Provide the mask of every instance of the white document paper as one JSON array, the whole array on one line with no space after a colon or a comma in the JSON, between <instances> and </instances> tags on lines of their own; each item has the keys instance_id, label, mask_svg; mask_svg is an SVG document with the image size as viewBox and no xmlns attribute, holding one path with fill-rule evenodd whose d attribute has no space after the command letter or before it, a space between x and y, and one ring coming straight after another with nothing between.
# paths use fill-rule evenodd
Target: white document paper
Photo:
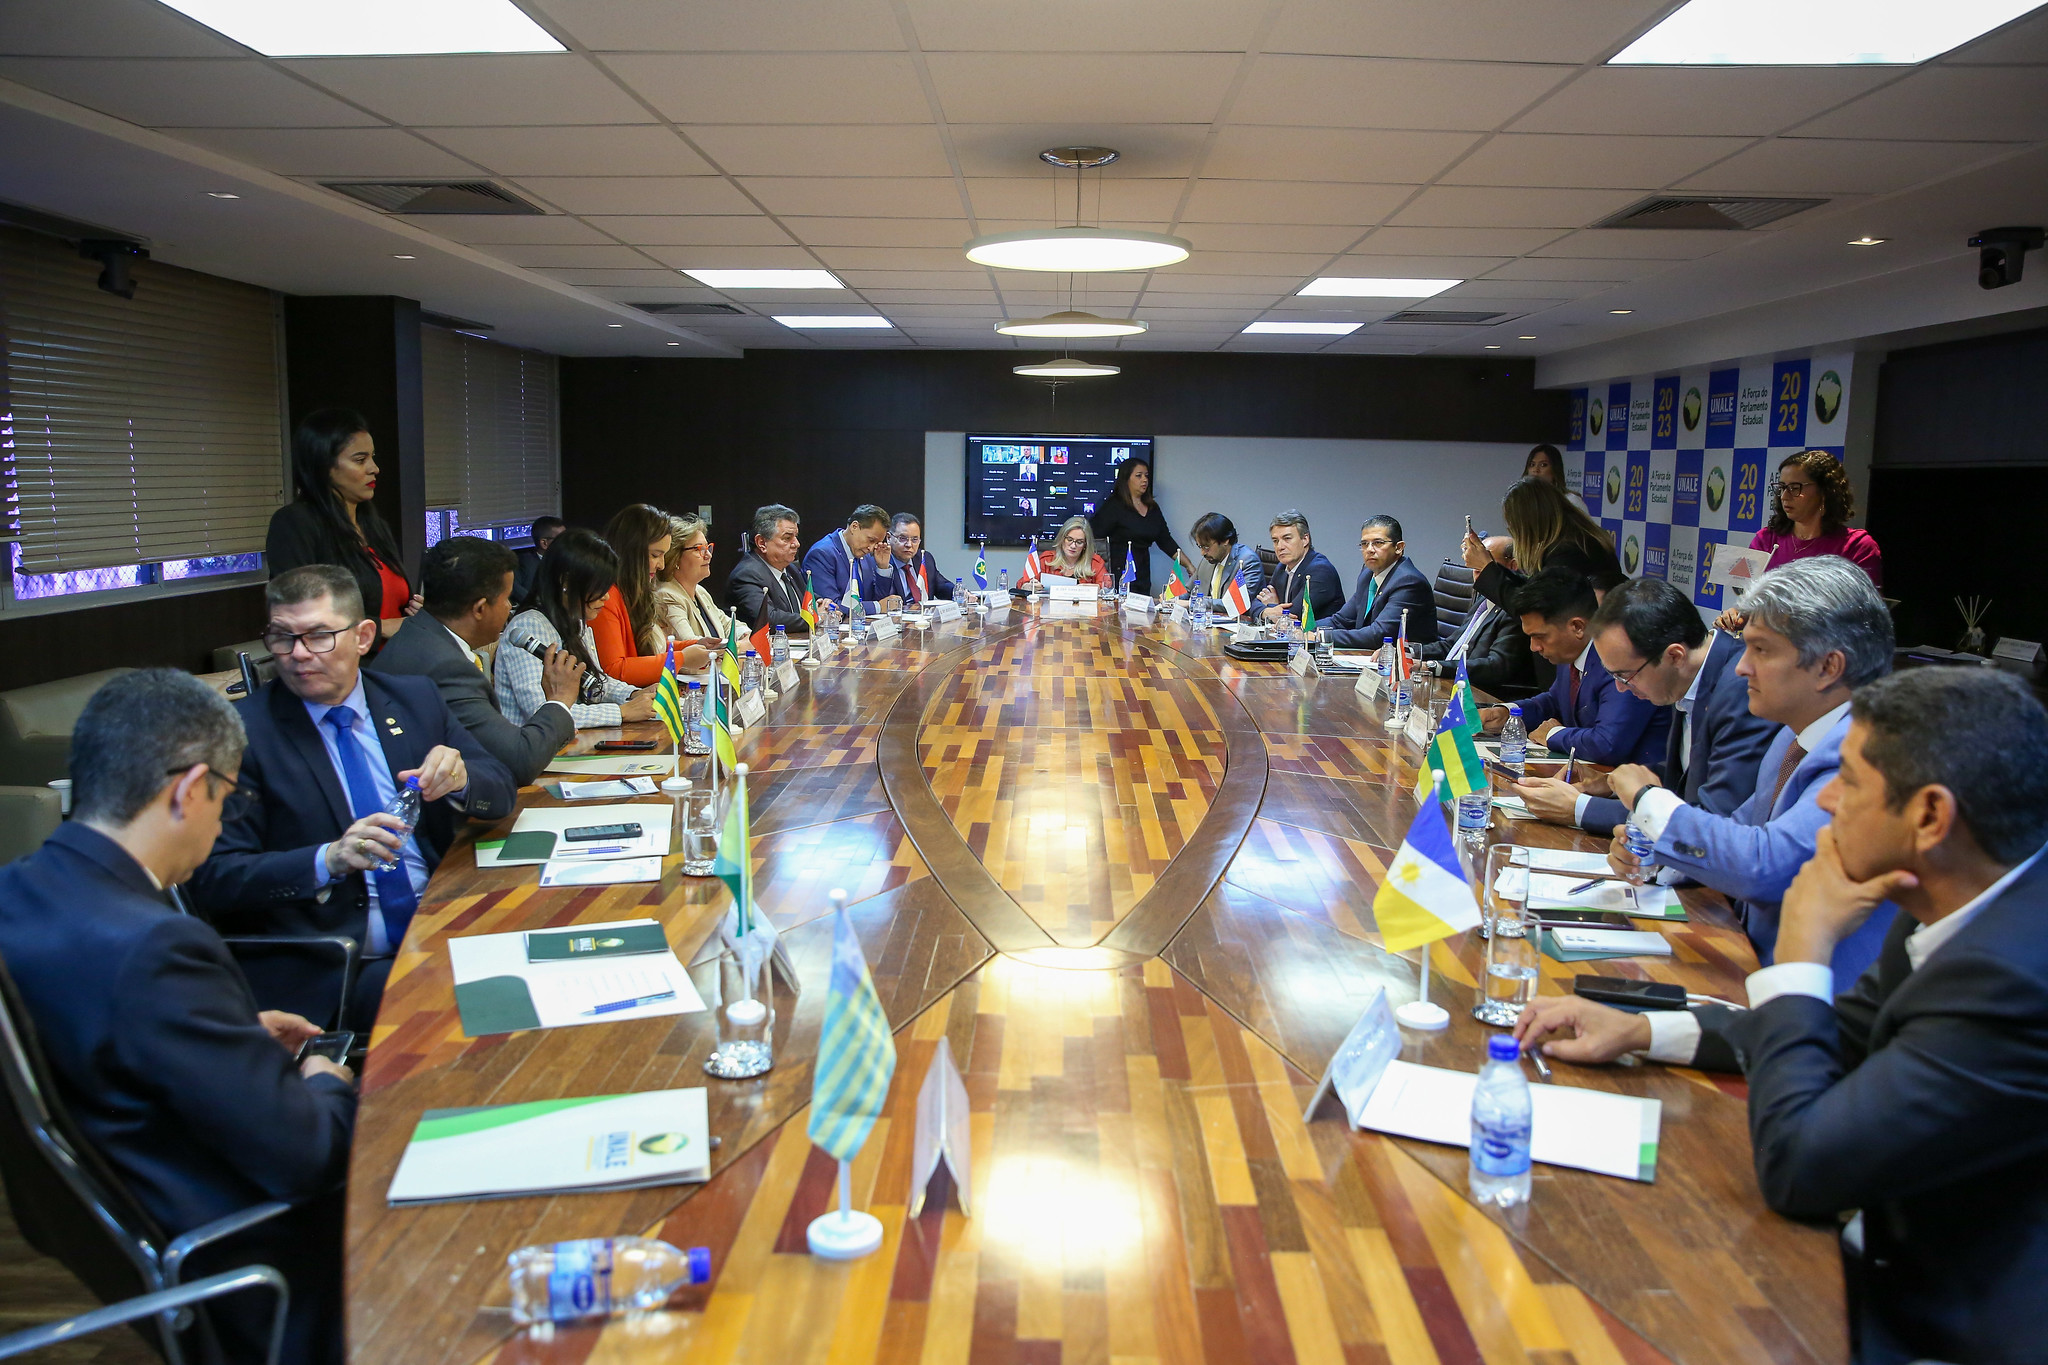
<instances>
[{"instance_id":1,"label":"white document paper","mask_svg":"<svg viewBox=\"0 0 2048 1365\"><path fill-rule=\"evenodd\" d=\"M448 942L453 980L460 998L463 984L510 976L524 983L542 1029L622 1021L701 1011L707 1007L671 948L667 953L540 962L528 962L526 934L519 932L451 937ZM594 1007L653 996L665 997L628 1008L592 1014ZM590 930L653 923L646 919L574 926Z\"/></svg>"},{"instance_id":2,"label":"white document paper","mask_svg":"<svg viewBox=\"0 0 2048 1365\"><path fill-rule=\"evenodd\" d=\"M1536 1161L1634 1180L1653 1181L1661 1118L1660 1101L1554 1084L1532 1084L1532 1158ZM1460 1147L1470 1147L1470 1113L1477 1075L1394 1060L1390 1062L1362 1112L1360 1126L1377 1131Z\"/></svg>"},{"instance_id":3,"label":"white document paper","mask_svg":"<svg viewBox=\"0 0 2048 1365\"><path fill-rule=\"evenodd\" d=\"M648 857L611 859L555 859L543 864L539 880L541 887L593 886L656 882L660 881L662 858Z\"/></svg>"},{"instance_id":4,"label":"white document paper","mask_svg":"<svg viewBox=\"0 0 2048 1365\"><path fill-rule=\"evenodd\" d=\"M548 764L546 772L585 777L645 774L667 776L671 771L674 760L670 757L623 757L611 755L571 755L558 757Z\"/></svg>"},{"instance_id":5,"label":"white document paper","mask_svg":"<svg viewBox=\"0 0 2048 1365\"><path fill-rule=\"evenodd\" d=\"M663 857L670 852L673 803L657 802L569 807L530 807L520 812L511 832L545 830L558 834L553 858L580 861L608 858ZM606 853L568 853L575 845L558 837L569 828L620 823L641 825L641 836L608 841L593 841L591 847L619 851ZM476 852L478 867L537 865L545 859L502 859L499 855L502 843L479 844Z\"/></svg>"},{"instance_id":6,"label":"white document paper","mask_svg":"<svg viewBox=\"0 0 2048 1365\"><path fill-rule=\"evenodd\" d=\"M1711 544L1707 549L1710 559L1706 582L1735 589L1738 593L1745 590L1766 571L1770 556L1768 551L1756 550L1725 544Z\"/></svg>"},{"instance_id":7,"label":"white document paper","mask_svg":"<svg viewBox=\"0 0 2048 1365\"><path fill-rule=\"evenodd\" d=\"M612 779L581 781L566 780L559 783L562 799L572 801L608 799L619 800L639 796L655 795L657 788L651 777L634 776Z\"/></svg>"},{"instance_id":8,"label":"white document paper","mask_svg":"<svg viewBox=\"0 0 2048 1365\"><path fill-rule=\"evenodd\" d=\"M1539 872L1532 875L1528 905L1539 914L1546 909L1578 909L1598 911L1617 911L1636 917L1662 919L1683 918L1683 907L1674 889L1654 885L1637 886L1623 881L1604 881L1573 895L1572 888L1583 884L1587 877L1574 874L1548 875Z\"/></svg>"},{"instance_id":9,"label":"white document paper","mask_svg":"<svg viewBox=\"0 0 2048 1365\"><path fill-rule=\"evenodd\" d=\"M428 1110L423 1116L404 1152L386 1195L393 1205L574 1191L639 1188L708 1179L710 1160L706 1090L700 1087L585 1099L569 1097L475 1110Z\"/></svg>"},{"instance_id":10,"label":"white document paper","mask_svg":"<svg viewBox=\"0 0 2048 1365\"><path fill-rule=\"evenodd\" d=\"M1047 573L1041 575L1038 581L1049 590L1056 590L1062 588L1071 588L1077 585L1078 580L1071 576Z\"/></svg>"}]
</instances>

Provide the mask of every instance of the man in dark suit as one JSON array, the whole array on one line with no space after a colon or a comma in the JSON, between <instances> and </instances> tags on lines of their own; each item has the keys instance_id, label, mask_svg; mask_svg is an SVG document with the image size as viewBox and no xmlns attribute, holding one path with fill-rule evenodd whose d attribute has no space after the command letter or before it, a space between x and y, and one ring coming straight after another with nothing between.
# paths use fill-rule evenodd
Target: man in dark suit
<instances>
[{"instance_id":1,"label":"man in dark suit","mask_svg":"<svg viewBox=\"0 0 2048 1365\"><path fill-rule=\"evenodd\" d=\"M447 537L426 552L420 568L425 609L405 621L376 658L377 672L431 677L461 726L508 769L517 785L531 784L576 732L570 706L577 703L584 666L566 650L556 650L541 671L545 701L523 725L514 725L497 708L482 652L496 645L512 612L513 554L503 546L477 537Z\"/></svg>"},{"instance_id":2,"label":"man in dark suit","mask_svg":"<svg viewBox=\"0 0 2048 1365\"><path fill-rule=\"evenodd\" d=\"M513 603L524 605L531 598L538 574L539 564L549 545L567 526L559 517L545 516L534 520L530 532L532 544L517 551L512 597Z\"/></svg>"},{"instance_id":3,"label":"man in dark suit","mask_svg":"<svg viewBox=\"0 0 2048 1365\"><path fill-rule=\"evenodd\" d=\"M844 604L855 589L866 614L901 609L902 601L876 564L876 554L889 555L885 545L889 530L889 514L878 505L864 504L854 510L844 527L827 534L809 549L796 573L799 581L806 582L817 599Z\"/></svg>"},{"instance_id":4,"label":"man in dark suit","mask_svg":"<svg viewBox=\"0 0 2048 1365\"><path fill-rule=\"evenodd\" d=\"M1661 783L1689 804L1718 815L1730 815L1755 792L1760 761L1780 728L1776 722L1752 713L1748 688L1734 670L1744 650L1740 636L1708 631L1687 594L1662 579L1644 578L1627 581L1605 596L1591 623L1596 655L1623 689L1654 705L1671 707L1674 717L1663 759L1652 768ZM1516 788L1533 814L1553 824L1573 824L1605 836L1627 821L1629 811L1615 795L1607 774L1590 774L1571 785L1551 777L1533 777Z\"/></svg>"},{"instance_id":5,"label":"man in dark suit","mask_svg":"<svg viewBox=\"0 0 2048 1365\"><path fill-rule=\"evenodd\" d=\"M1299 622L1304 621L1304 597L1319 621L1337 613L1345 602L1340 577L1330 560L1314 547L1308 519L1296 509L1279 513L1268 527L1277 564L1255 599L1262 620L1276 624L1287 617Z\"/></svg>"},{"instance_id":6,"label":"man in dark suit","mask_svg":"<svg viewBox=\"0 0 2048 1365\"><path fill-rule=\"evenodd\" d=\"M1475 688L1504 699L1522 698L1537 688L1530 645L1518 618L1475 592L1466 625L1454 636L1440 634L1437 640L1416 646L1413 652L1424 665L1423 671L1431 677L1457 676L1459 661L1465 663L1469 680ZM1512 538L1498 534L1484 539L1484 545L1495 561L1512 568L1514 563Z\"/></svg>"},{"instance_id":7,"label":"man in dark suit","mask_svg":"<svg viewBox=\"0 0 2048 1365\"><path fill-rule=\"evenodd\" d=\"M752 553L743 554L728 580L725 595L726 610L747 630L765 615L770 626L781 625L792 634L807 634L809 628L801 613L801 582L790 572L800 549L799 520L792 508L772 503L756 510L751 530Z\"/></svg>"},{"instance_id":8,"label":"man in dark suit","mask_svg":"<svg viewBox=\"0 0 2048 1365\"><path fill-rule=\"evenodd\" d=\"M318 1030L296 1014L259 1013L247 983L214 928L171 907L166 889L187 879L212 847L242 759L243 731L232 707L208 686L177 670L151 669L110 680L89 700L72 737L73 815L39 850L0 869L0 950L48 1060L62 1106L115 1175L168 1237L266 1201L292 1202L295 1209L197 1253L184 1279L260 1262L284 1272L290 1291L286 1360L340 1361L341 1211L357 1097L349 1069L316 1057L295 1066L294 1051ZM271 1307L267 1297L244 1294L218 1301L208 1310L232 1360L262 1360Z\"/></svg>"},{"instance_id":9,"label":"man in dark suit","mask_svg":"<svg viewBox=\"0 0 2048 1365\"><path fill-rule=\"evenodd\" d=\"M1338 612L1318 627L1318 639L1338 648L1377 649L1384 640L1398 637L1405 610L1408 638L1412 643L1431 643L1438 638L1434 591L1429 581L1406 556L1402 527L1396 518L1380 514L1368 520L1361 529L1360 547L1364 563L1352 596Z\"/></svg>"},{"instance_id":10,"label":"man in dark suit","mask_svg":"<svg viewBox=\"0 0 2048 1365\"><path fill-rule=\"evenodd\" d=\"M1590 622L1599 607L1587 578L1569 569L1553 566L1531 578L1513 593L1509 606L1519 617L1532 649L1558 667L1548 690L1519 703L1530 738L1560 753L1576 750L1579 760L1601 764L1647 763L1664 756L1672 712L1620 689L1593 649ZM1497 734L1508 718L1505 706L1482 707L1481 718L1488 733Z\"/></svg>"},{"instance_id":11,"label":"man in dark suit","mask_svg":"<svg viewBox=\"0 0 2048 1365\"><path fill-rule=\"evenodd\" d=\"M192 878L195 907L216 925L250 935L348 934L362 945L364 958L347 1013L349 1027L370 1028L390 965L429 876L454 837L458 816L496 822L514 811L517 787L507 769L458 723L431 679L368 672L361 667L378 627L365 617L352 577L332 566L309 564L270 581L265 593L270 615L263 639L279 664L277 678L237 706L248 734L239 789L212 855ZM337 988L331 983L296 979L281 967L278 979L257 981L260 998L306 1000ZM418 825L410 831L386 809L407 778L417 778L424 804Z\"/></svg>"},{"instance_id":12,"label":"man in dark suit","mask_svg":"<svg viewBox=\"0 0 2048 1365\"><path fill-rule=\"evenodd\" d=\"M954 596L953 586L936 564L934 557L923 546L922 523L915 513L901 512L892 517L888 542L890 565L881 582L886 595L893 594L909 605L914 606L933 599L952 600Z\"/></svg>"},{"instance_id":13,"label":"man in dark suit","mask_svg":"<svg viewBox=\"0 0 2048 1365\"><path fill-rule=\"evenodd\" d=\"M1524 1044L1566 1061L1595 1064L1637 1051L1657 1060L1746 1073L1755 1173L1767 1203L1789 1217L1829 1221L1855 1210L1842 1235L1854 1359L1866 1365L1933 1359L1960 1365L2048 1361L2048 1167L2040 1160L2048 1138L2048 864L2048 713L2018 680L1989 670L1923 668L1884 678L1856 692L1840 768L1819 799L1833 819L1784 898L1775 964L1748 977L1748 1011L1716 1005L1632 1015L1571 996L1540 996L1515 1025ZM1888 900L1899 905L1877 961L1845 993L1831 999L1829 962L1839 944Z\"/></svg>"}]
</instances>

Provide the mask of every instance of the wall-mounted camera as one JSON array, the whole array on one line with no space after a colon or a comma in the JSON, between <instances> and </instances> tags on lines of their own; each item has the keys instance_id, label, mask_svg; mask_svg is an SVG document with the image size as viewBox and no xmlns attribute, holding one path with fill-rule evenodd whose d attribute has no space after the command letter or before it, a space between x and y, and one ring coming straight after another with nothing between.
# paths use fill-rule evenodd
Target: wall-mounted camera
<instances>
[{"instance_id":1,"label":"wall-mounted camera","mask_svg":"<svg viewBox=\"0 0 2048 1365\"><path fill-rule=\"evenodd\" d=\"M1980 265L1978 280L1981 288L1989 290L2017 283L2022 279L2025 252L2040 249L2044 246L2044 230L2040 227L2002 227L1982 231L1969 239L1968 246L1979 249Z\"/></svg>"},{"instance_id":2,"label":"wall-mounted camera","mask_svg":"<svg viewBox=\"0 0 2048 1365\"><path fill-rule=\"evenodd\" d=\"M124 239L90 238L79 241L80 257L100 262L102 269L97 281L98 288L125 299L133 299L135 288L129 265L133 259L149 259L150 252L135 241Z\"/></svg>"}]
</instances>

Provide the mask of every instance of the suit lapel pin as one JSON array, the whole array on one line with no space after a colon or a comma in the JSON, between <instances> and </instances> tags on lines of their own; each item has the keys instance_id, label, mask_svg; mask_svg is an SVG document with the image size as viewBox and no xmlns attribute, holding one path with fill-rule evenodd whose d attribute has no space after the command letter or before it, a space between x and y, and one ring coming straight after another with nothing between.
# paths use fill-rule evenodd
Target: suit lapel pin
<instances>
[{"instance_id":1,"label":"suit lapel pin","mask_svg":"<svg viewBox=\"0 0 2048 1365\"><path fill-rule=\"evenodd\" d=\"M386 717L384 721L388 734L394 737L402 735L403 731L394 718L390 717Z\"/></svg>"}]
</instances>

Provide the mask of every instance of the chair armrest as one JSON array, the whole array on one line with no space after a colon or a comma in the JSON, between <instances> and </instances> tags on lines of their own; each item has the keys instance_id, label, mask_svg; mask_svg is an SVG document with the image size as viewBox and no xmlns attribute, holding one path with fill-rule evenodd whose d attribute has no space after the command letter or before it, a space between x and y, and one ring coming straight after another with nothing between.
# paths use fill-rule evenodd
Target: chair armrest
<instances>
[{"instance_id":1,"label":"chair armrest","mask_svg":"<svg viewBox=\"0 0 2048 1365\"><path fill-rule=\"evenodd\" d=\"M223 938L224 943L239 962L244 955L297 954L320 958L339 958L341 970L338 1003L333 1017L338 1021L344 1021L354 982L360 966L360 944L350 936L240 936Z\"/></svg>"},{"instance_id":2,"label":"chair armrest","mask_svg":"<svg viewBox=\"0 0 2048 1365\"><path fill-rule=\"evenodd\" d=\"M0 1359L12 1358L141 1319L180 1312L195 1304L253 1288L268 1287L276 1296L266 1363L276 1365L280 1358L290 1291L284 1278L274 1267L255 1265L205 1278L193 1283L127 1299L60 1322L41 1325L0 1339Z\"/></svg>"},{"instance_id":3,"label":"chair armrest","mask_svg":"<svg viewBox=\"0 0 2048 1365\"><path fill-rule=\"evenodd\" d=\"M279 1201L267 1201L225 1216L184 1233L169 1244L162 1255L161 1262L166 1285L172 1287L178 1286L184 1261L193 1252L207 1245L250 1228L288 1211L293 1205Z\"/></svg>"}]
</instances>

